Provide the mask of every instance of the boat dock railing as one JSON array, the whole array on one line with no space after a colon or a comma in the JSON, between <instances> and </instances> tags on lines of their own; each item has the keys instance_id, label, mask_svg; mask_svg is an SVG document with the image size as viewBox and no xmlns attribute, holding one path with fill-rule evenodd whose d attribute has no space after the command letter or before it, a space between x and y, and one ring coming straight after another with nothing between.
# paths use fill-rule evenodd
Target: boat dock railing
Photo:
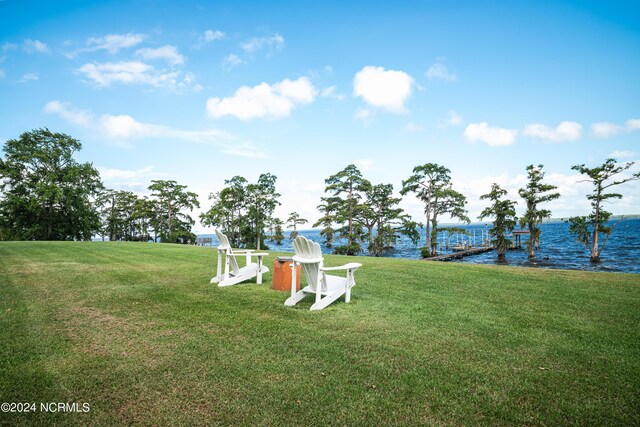
<instances>
[{"instance_id":1,"label":"boat dock railing","mask_svg":"<svg viewBox=\"0 0 640 427\"><path fill-rule=\"evenodd\" d=\"M452 253L435 256L436 257L425 258L425 260L432 261L449 261L455 259L459 259L464 257L473 255L487 252L493 250L493 247L477 247L471 248L466 250L453 252Z\"/></svg>"}]
</instances>

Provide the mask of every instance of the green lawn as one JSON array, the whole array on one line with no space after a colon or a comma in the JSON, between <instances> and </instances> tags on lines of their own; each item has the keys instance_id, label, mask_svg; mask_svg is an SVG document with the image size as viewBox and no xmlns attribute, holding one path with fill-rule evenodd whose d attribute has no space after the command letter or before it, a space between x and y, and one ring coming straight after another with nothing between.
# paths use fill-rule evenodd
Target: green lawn
<instances>
[{"instance_id":1,"label":"green lawn","mask_svg":"<svg viewBox=\"0 0 640 427\"><path fill-rule=\"evenodd\" d=\"M311 297L291 309L282 306L288 294L271 290L271 272L265 276L265 284L246 283L222 289L208 283L215 270L215 253L211 248L134 243L0 242L0 402L88 402L90 413L39 413L0 413L0 424L108 425L113 424L171 425L175 424L268 425L636 425L640 425L640 276L486 266L362 257L351 305L340 300L321 312L310 312ZM326 265L338 265L354 258L326 256ZM274 254L265 260L271 268Z\"/></svg>"}]
</instances>

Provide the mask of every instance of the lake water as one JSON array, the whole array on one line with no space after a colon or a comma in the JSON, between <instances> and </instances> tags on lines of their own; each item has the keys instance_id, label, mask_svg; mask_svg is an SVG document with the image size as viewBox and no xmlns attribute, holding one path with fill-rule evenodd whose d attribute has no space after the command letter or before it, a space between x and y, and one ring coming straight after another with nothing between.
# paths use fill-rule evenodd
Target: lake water
<instances>
[{"instance_id":1,"label":"lake water","mask_svg":"<svg viewBox=\"0 0 640 427\"><path fill-rule=\"evenodd\" d=\"M575 237L569 234L569 224L562 222L541 223L541 247L536 252L536 260L528 261L526 250L511 250L506 253L506 260L508 265L544 268L571 269L607 272L623 272L640 274L640 219L625 219L618 224L609 238L599 264L589 263L589 253L582 244L576 242ZM425 238L425 229L420 230L421 238L418 245L414 245L410 240L403 237L399 239L395 248L384 252L383 256L401 258L420 259L419 247L424 246ZM473 243L475 232L475 243L479 245L488 227L483 224L473 224L462 226L456 226L467 230L468 236L453 235L449 243L454 244L462 239L469 240ZM485 253L466 257L451 262L486 264L497 264L495 250ZM319 230L300 230L299 234L320 243L323 253L332 254L332 248L328 249L322 244L323 240ZM280 252L293 252L291 239L286 238L280 246L271 241L266 242L270 250ZM444 234L440 234L438 240L442 247L440 254L450 253L452 249L447 249ZM212 237L213 245L218 246L216 235L204 234L198 237ZM366 249L359 255L368 255ZM333 245L340 245L341 241L336 241ZM526 237L523 237L523 247L526 241ZM284 234L288 237L288 232Z\"/></svg>"}]
</instances>

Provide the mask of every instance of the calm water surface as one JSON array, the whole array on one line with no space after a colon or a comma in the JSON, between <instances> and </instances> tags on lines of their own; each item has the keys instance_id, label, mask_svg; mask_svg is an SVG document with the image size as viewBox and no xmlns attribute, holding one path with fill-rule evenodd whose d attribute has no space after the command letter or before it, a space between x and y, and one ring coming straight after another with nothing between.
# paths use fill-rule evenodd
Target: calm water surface
<instances>
[{"instance_id":1,"label":"calm water surface","mask_svg":"<svg viewBox=\"0 0 640 427\"><path fill-rule=\"evenodd\" d=\"M528 261L526 250L512 250L507 253L507 265L546 268L569 269L609 272L623 272L640 274L640 219L625 219L617 225L608 240L599 264L589 263L589 253L582 244L576 242L575 237L568 233L569 225L563 222L542 223L541 247L536 252L536 260ZM420 243L416 246L409 239L401 238L394 249L386 251L383 255L387 257L419 259L421 255L417 247L424 246L426 230L422 229ZM451 262L486 264L497 264L495 251L466 257ZM476 244L481 243L481 235L486 234L487 226L479 224L460 226L472 235L463 238L473 240L474 231ZM309 239L320 243L323 253L331 254L333 249L328 249L322 244L323 239L318 230L304 230L298 232ZM267 241L270 250L281 252L293 252L291 241L287 237L280 246L271 241ZM439 252L443 254L451 252L444 243L444 235L440 235L439 240L443 247ZM212 237L214 247L218 244L215 235L206 234L199 237ZM463 236L453 235L450 241L452 245ZM360 255L368 255L366 248ZM523 237L523 244L527 240ZM340 244L339 240L334 245Z\"/></svg>"}]
</instances>

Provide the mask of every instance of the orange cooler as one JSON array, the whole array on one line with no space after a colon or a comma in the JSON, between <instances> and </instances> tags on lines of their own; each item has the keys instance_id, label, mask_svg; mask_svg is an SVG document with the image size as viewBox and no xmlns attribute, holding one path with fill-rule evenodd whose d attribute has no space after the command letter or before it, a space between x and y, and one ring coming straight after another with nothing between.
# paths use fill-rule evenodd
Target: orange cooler
<instances>
[{"instance_id":1,"label":"orange cooler","mask_svg":"<svg viewBox=\"0 0 640 427\"><path fill-rule=\"evenodd\" d=\"M291 267L292 263L292 257L277 257L274 261L273 273L272 276L273 284L272 289L280 291L291 291L292 271ZM300 290L300 280L301 270L300 265L297 265L296 270L296 290Z\"/></svg>"}]
</instances>

